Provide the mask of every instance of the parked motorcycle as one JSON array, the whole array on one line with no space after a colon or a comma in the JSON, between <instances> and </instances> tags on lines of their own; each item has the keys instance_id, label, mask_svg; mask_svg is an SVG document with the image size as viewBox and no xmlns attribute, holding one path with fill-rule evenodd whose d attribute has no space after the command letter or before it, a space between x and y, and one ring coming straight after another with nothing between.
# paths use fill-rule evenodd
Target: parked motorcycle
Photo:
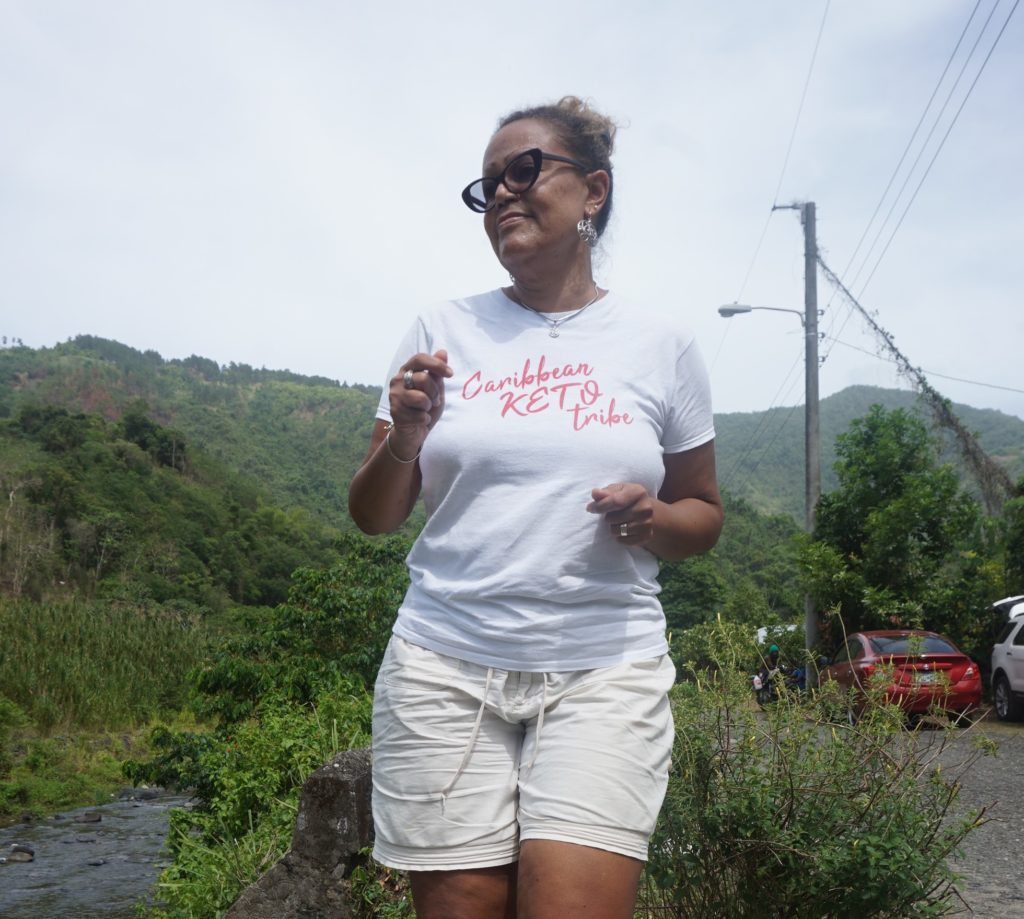
<instances>
[{"instance_id":1,"label":"parked motorcycle","mask_svg":"<svg viewBox=\"0 0 1024 919\"><path fill-rule=\"evenodd\" d=\"M771 666L766 665L752 677L752 684L755 698L759 705L764 706L778 700L783 691L792 691L801 692L806 688L805 672L804 668L789 668L784 665L778 664Z\"/></svg>"}]
</instances>

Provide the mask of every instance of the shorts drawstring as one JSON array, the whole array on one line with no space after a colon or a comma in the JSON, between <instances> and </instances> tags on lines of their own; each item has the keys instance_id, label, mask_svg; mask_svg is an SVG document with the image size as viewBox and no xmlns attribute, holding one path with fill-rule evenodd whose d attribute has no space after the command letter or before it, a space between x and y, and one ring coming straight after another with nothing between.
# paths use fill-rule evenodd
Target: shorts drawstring
<instances>
[{"instance_id":1,"label":"shorts drawstring","mask_svg":"<svg viewBox=\"0 0 1024 919\"><path fill-rule=\"evenodd\" d=\"M527 768L527 772L531 772L535 762L539 749L544 722L546 705L547 685L547 678L548 674L546 672L541 674L542 678L542 689L540 707L538 715L534 749L530 762Z\"/></svg>"},{"instance_id":2,"label":"shorts drawstring","mask_svg":"<svg viewBox=\"0 0 1024 919\"><path fill-rule=\"evenodd\" d=\"M485 710L489 690L495 668L488 668L483 695L473 728L463 756L454 776L441 793L440 799L443 814L448 796L462 774L470 758L478 736Z\"/></svg>"}]
</instances>

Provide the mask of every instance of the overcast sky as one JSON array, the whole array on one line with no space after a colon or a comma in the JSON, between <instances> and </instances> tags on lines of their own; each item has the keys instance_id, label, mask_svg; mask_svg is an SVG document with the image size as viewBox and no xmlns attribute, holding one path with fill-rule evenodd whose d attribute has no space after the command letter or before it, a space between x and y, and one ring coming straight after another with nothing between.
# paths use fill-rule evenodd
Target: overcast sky
<instances>
[{"instance_id":1,"label":"overcast sky","mask_svg":"<svg viewBox=\"0 0 1024 919\"><path fill-rule=\"evenodd\" d=\"M89 332L170 357L202 356L379 385L399 337L419 309L436 301L508 283L459 191L481 172L482 151L501 113L570 93L587 97L620 122L615 163L616 209L599 264L599 282L659 311L679 314L695 329L711 368L716 411L745 411L803 402L802 337L798 317L766 312L722 320L715 309L728 301L803 309L803 234L795 211L770 212L781 177L778 202L816 201L822 255L939 391L958 401L1024 416L1024 12L1013 16L867 289L864 282L1016 1L981 0L943 84L938 81L975 7L974 0L831 0L822 0L415 2L168 0L0 0L0 333L37 347ZM905 387L865 326L819 275L823 396L855 383ZM937 84L939 93L856 261L850 259ZM862 258L920 150L920 161L858 280ZM783 165L822 20L820 47L784 175Z\"/></svg>"}]
</instances>

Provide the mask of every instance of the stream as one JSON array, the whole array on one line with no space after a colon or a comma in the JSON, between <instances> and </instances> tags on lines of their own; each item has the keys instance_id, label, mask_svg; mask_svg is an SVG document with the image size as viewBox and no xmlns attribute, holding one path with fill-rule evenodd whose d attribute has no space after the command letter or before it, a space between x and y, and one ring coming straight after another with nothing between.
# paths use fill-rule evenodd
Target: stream
<instances>
[{"instance_id":1,"label":"stream","mask_svg":"<svg viewBox=\"0 0 1024 919\"><path fill-rule=\"evenodd\" d=\"M170 809L187 805L188 797L161 794L144 800L125 799L98 806L71 811L30 823L0 828L0 858L12 856L11 844L26 845L35 851L33 862L10 861L0 865L0 919L137 919L137 904L148 901L160 870L169 862L164 848ZM99 822L81 822L98 813Z\"/></svg>"}]
</instances>

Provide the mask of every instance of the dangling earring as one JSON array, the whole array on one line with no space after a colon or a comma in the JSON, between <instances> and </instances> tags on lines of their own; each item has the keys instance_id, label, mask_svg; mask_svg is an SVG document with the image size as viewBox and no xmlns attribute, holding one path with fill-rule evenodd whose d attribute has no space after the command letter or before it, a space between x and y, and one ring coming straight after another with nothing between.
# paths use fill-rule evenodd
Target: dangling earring
<instances>
[{"instance_id":1,"label":"dangling earring","mask_svg":"<svg viewBox=\"0 0 1024 919\"><path fill-rule=\"evenodd\" d=\"M598 235L591 218L589 214L585 214L583 218L577 223L577 231L580 239L586 243L588 247L592 248L597 245Z\"/></svg>"}]
</instances>

